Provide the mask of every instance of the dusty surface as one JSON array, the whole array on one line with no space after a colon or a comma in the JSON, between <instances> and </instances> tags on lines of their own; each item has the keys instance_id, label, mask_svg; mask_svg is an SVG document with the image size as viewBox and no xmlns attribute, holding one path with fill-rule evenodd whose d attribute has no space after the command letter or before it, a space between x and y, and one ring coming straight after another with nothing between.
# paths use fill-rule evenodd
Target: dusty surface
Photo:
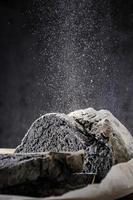
<instances>
[{"instance_id":1,"label":"dusty surface","mask_svg":"<svg viewBox=\"0 0 133 200\"><path fill-rule=\"evenodd\" d=\"M103 200L114 200L122 198L122 200L132 200L133 198L133 159L130 160L130 161L123 163L118 164L112 167L108 174L107 175L102 181L100 184L95 184L89 185L86 187L82 189L73 191L66 194L60 197L56 197L46 198L47 200L49 199L54 200L58 199L65 200Z\"/></svg>"},{"instance_id":2,"label":"dusty surface","mask_svg":"<svg viewBox=\"0 0 133 200\"><path fill-rule=\"evenodd\" d=\"M83 187L92 182L94 175L79 173L82 171L84 159L83 158L84 154L83 150L78 152L72 153L63 152L61 153L50 152L40 153L34 153L12 154L0 154L0 194L12 194L32 196L37 197L55 195L60 195L73 189L79 188Z\"/></svg>"},{"instance_id":3,"label":"dusty surface","mask_svg":"<svg viewBox=\"0 0 133 200\"><path fill-rule=\"evenodd\" d=\"M100 180L105 176L113 164L112 147L109 143L109 135L105 136L101 134L100 129L103 125L103 123L100 124L98 120L97 122L94 117L92 112L90 112L91 117L85 122L87 123L82 123L79 119L69 115L53 113L47 114L38 119L33 123L19 146L17 147L15 152L20 153L33 152L56 151L54 152L65 151L75 151L79 150L84 149L85 153L85 163L83 171L86 173L97 173ZM80 115L82 120L84 116ZM100 133L99 137L96 133ZM95 119L92 121L89 119Z\"/></svg>"},{"instance_id":4,"label":"dusty surface","mask_svg":"<svg viewBox=\"0 0 133 200\"><path fill-rule=\"evenodd\" d=\"M114 117L109 111L105 110L101 110L97 111L91 107L87 109L74 111L66 115L67 114L52 113L44 115L38 119L33 123L23 139L20 145L17 147L15 152L19 153L20 152L36 152L53 151L57 152L62 151L75 151L83 149L85 150L85 160L84 171L90 173L97 173L101 180L107 173L113 164L114 164L130 160L133 156L133 139L131 135L127 129L121 124L119 120Z\"/></svg>"},{"instance_id":5,"label":"dusty surface","mask_svg":"<svg viewBox=\"0 0 133 200\"><path fill-rule=\"evenodd\" d=\"M66 199L73 198L79 199L80 196L83 199L94 199L98 198L111 199L127 195L133 192L133 171L132 173L133 165L132 161L133 155L133 138L129 132L109 111L105 110L96 111L92 107L87 109L75 111L66 115L64 114L53 113L47 114L41 117L34 122L23 139L20 145L16 148L15 153L20 153L22 154L52 151L58 152L65 151L69 153L69 151L75 151L83 149L85 153L85 161L83 167L82 181L79 183L77 180L77 175L68 176L68 183L66 180L59 185L60 191L56 192L55 183L54 186L55 191L50 193L50 195L63 194L63 190L69 182L73 183L71 189L75 189L76 184L79 186L83 187L83 183L87 184L90 178L92 182L92 176L89 177L85 176L86 172L95 173L99 180L104 178L100 184L88 185L87 187L80 190L69 193L60 198L53 198L56 199ZM71 172L74 172L76 166L81 171L82 162L77 162L78 159L75 156L68 159L67 164L71 168ZM48 165L53 166L52 175L57 180L61 172L63 178L66 171L64 166L62 170L56 166L60 166L56 162L56 165ZM45 190L46 186L43 181L38 184L44 185L43 190ZM59 174L53 169L57 167ZM73 168L70 163L75 163ZM118 163L122 163L113 167L111 167ZM43 196L49 196L48 193L44 195ZM33 183L32 190L34 188ZM23 195L27 195L25 192Z\"/></svg>"},{"instance_id":6,"label":"dusty surface","mask_svg":"<svg viewBox=\"0 0 133 200\"><path fill-rule=\"evenodd\" d=\"M95 184L89 185L86 187L82 189L73 191L65 194L66 195L56 197L44 198L33 198L21 196L5 195L0 195L0 200L48 200L55 200L59 199L64 200L103 200L114 200L118 199L125 200L132 200L133 198L133 160L132 158L129 162L118 164L117 165L112 167L112 168L106 177L100 184Z\"/></svg>"}]
</instances>

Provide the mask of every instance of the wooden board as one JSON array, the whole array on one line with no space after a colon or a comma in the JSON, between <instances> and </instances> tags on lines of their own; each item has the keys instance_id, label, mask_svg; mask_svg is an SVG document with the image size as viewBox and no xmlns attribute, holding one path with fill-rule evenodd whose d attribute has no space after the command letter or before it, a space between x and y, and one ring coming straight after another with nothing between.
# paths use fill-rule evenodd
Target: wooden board
<instances>
[{"instance_id":1,"label":"wooden board","mask_svg":"<svg viewBox=\"0 0 133 200\"><path fill-rule=\"evenodd\" d=\"M14 153L15 149L5 148L0 148L0 154L9 154L12 153L10 154Z\"/></svg>"}]
</instances>

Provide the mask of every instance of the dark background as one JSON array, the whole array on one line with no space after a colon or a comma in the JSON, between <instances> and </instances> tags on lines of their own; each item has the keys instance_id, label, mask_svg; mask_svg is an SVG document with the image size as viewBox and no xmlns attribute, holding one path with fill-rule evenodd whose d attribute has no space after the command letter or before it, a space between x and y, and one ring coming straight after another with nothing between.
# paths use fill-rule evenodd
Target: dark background
<instances>
[{"instance_id":1,"label":"dark background","mask_svg":"<svg viewBox=\"0 0 133 200\"><path fill-rule=\"evenodd\" d=\"M0 147L16 147L33 121L39 116L48 112L63 112L67 113L76 109L91 107L98 109L104 108L109 110L133 133L133 128L132 124L133 116L133 18L133 5L132 0L42 0L0 0Z\"/></svg>"}]
</instances>

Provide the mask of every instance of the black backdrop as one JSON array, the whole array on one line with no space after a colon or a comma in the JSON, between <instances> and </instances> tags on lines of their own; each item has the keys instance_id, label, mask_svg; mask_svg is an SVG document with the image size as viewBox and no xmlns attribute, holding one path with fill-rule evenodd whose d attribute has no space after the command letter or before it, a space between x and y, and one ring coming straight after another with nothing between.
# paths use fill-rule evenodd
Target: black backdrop
<instances>
[{"instance_id":1,"label":"black backdrop","mask_svg":"<svg viewBox=\"0 0 133 200\"><path fill-rule=\"evenodd\" d=\"M1 0L0 3L0 147L15 147L20 141L33 121L39 116L48 112L63 112L67 113L76 109L91 107L98 109L109 109L132 133L133 129L132 123L133 117L133 17L133 6L132 0L62 0Z\"/></svg>"}]
</instances>

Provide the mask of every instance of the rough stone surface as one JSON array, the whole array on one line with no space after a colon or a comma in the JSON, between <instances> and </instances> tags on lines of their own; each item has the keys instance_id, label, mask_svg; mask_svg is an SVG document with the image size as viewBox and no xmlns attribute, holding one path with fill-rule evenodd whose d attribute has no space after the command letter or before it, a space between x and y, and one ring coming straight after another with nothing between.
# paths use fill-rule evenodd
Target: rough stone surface
<instances>
[{"instance_id":1,"label":"rough stone surface","mask_svg":"<svg viewBox=\"0 0 133 200\"><path fill-rule=\"evenodd\" d=\"M9 154L0 154L0 194L12 194L32 196L40 196L59 195L71 190L74 189L80 188L85 186L89 183L91 183L94 175L92 174L84 174L80 173L83 167L83 151L72 153L54 153L56 152L45 153Z\"/></svg>"},{"instance_id":2,"label":"rough stone surface","mask_svg":"<svg viewBox=\"0 0 133 200\"><path fill-rule=\"evenodd\" d=\"M94 135L95 135L96 138L102 139L102 137L107 138L108 138L108 142L111 146L113 150L113 154L114 164L127 161L133 158L133 138L129 131L127 129L112 113L107 110L101 110L97 111L92 108L87 108L89 109L79 110L75 111L68 114L68 116L73 117L73 119L79 123L76 124L80 129L82 126L82 130L85 130L84 133L86 135L90 133ZM91 126L91 130L89 130L90 125ZM78 125L80 124L81 126Z\"/></svg>"},{"instance_id":3,"label":"rough stone surface","mask_svg":"<svg viewBox=\"0 0 133 200\"><path fill-rule=\"evenodd\" d=\"M74 111L66 115L64 114L51 113L43 116L36 120L31 126L21 143L16 149L14 154L0 154L0 193L5 194L14 194L43 197L47 196L60 195L70 190L83 187L89 183L101 181L108 172L112 165L122 162L125 162L133 158L133 138L129 132L109 111L105 110L96 111L92 108ZM81 150L77 154L77 150ZM50 154L46 152L50 150Z\"/></svg>"},{"instance_id":4,"label":"rough stone surface","mask_svg":"<svg viewBox=\"0 0 133 200\"><path fill-rule=\"evenodd\" d=\"M128 131L109 111L105 110L96 111L92 107L87 109L75 111L67 115L63 114L52 113L44 115L33 123L19 146L15 149L17 153L36 152L53 151L57 152L62 151L75 151L83 149L85 150L85 163L84 167L83 172L92 173L97 173L97 174L101 180L107 173L113 164L129 160L133 154L133 139Z\"/></svg>"}]
</instances>

